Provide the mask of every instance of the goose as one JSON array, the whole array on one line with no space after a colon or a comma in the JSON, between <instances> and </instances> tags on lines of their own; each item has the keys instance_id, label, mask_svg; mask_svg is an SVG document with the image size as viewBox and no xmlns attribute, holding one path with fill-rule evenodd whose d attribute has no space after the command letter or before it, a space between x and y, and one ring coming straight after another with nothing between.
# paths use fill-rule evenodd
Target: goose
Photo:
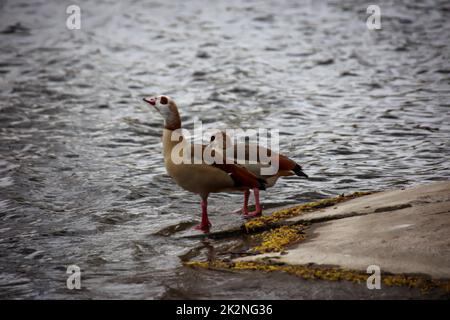
<instances>
[{"instance_id":1,"label":"goose","mask_svg":"<svg viewBox=\"0 0 450 320\"><path fill-rule=\"evenodd\" d=\"M231 153L234 157L235 162L252 173L257 177L266 181L265 187L269 188L275 185L279 177L296 175L308 179L308 175L304 173L302 168L298 163L284 155L276 153L267 148L257 145L253 149L257 153L254 158L256 163L250 163L250 154L252 147L249 143L234 144L230 137L224 131L219 131L211 136L210 143L211 147L216 151L221 153L223 156ZM253 189L255 200L255 211L251 212L248 211L248 202L250 194L250 189L244 190L244 201L243 208L238 210L237 212L242 211L243 215L247 217L257 217L262 215L262 207L260 203L258 186ZM275 174L265 175L261 173L261 169L271 165L262 163L259 156L262 154L266 155L271 158L278 157L278 169ZM237 152L241 147L244 152L242 155ZM245 163L238 162L238 159L245 160ZM231 152L226 151L231 148L232 148ZM241 159L243 154L245 158Z\"/></svg>"},{"instance_id":2,"label":"goose","mask_svg":"<svg viewBox=\"0 0 450 320\"><path fill-rule=\"evenodd\" d=\"M207 234L212 226L208 218L207 201L209 194L220 192L244 191L257 188L265 191L266 182L244 168L235 164L221 163L214 163L210 164L202 159L195 159L195 148L200 148L203 152L207 146L190 144L182 135L179 129L181 129L181 120L177 106L174 100L167 96L163 95L142 98L142 99L161 115L164 121L163 136L162 134L164 163L166 170L169 175L179 186L188 191L196 194L200 196L202 213L201 218L201 223L195 228ZM181 163L177 157L183 158L190 150L190 161Z\"/></svg>"}]
</instances>

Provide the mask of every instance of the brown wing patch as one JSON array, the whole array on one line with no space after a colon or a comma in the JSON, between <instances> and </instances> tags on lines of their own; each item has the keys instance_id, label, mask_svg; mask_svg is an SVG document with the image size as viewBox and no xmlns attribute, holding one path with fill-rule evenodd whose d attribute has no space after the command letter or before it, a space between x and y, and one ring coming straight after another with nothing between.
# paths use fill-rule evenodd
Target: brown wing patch
<instances>
[{"instance_id":1,"label":"brown wing patch","mask_svg":"<svg viewBox=\"0 0 450 320\"><path fill-rule=\"evenodd\" d=\"M266 182L262 179L260 179L250 172L243 168L237 165L231 164L213 164L213 166L222 170L229 174L233 180L235 184L235 186L239 187L258 188L265 191L265 186Z\"/></svg>"},{"instance_id":2,"label":"brown wing patch","mask_svg":"<svg viewBox=\"0 0 450 320\"><path fill-rule=\"evenodd\" d=\"M281 155L279 155L279 170L294 170L297 164L296 162L290 159L285 156Z\"/></svg>"}]
</instances>

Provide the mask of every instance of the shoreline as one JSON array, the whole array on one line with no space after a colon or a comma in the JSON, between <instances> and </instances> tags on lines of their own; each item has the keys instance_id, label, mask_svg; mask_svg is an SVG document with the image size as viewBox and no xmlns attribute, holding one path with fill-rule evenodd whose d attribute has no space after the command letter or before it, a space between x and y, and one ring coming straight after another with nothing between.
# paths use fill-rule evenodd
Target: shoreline
<instances>
[{"instance_id":1,"label":"shoreline","mask_svg":"<svg viewBox=\"0 0 450 320\"><path fill-rule=\"evenodd\" d=\"M426 291L432 289L442 290L446 294L450 293L450 210L450 181L445 181L410 188L348 195L300 205L276 211L269 215L249 221L241 227L240 233L249 234L254 241L241 256L207 261L185 261L186 266L213 269L245 270L269 272L278 271L290 273L306 279L341 280L360 282L368 278L366 271L368 266L375 265L380 267L383 285L416 287ZM221 231L222 235L236 236L237 229Z\"/></svg>"}]
</instances>

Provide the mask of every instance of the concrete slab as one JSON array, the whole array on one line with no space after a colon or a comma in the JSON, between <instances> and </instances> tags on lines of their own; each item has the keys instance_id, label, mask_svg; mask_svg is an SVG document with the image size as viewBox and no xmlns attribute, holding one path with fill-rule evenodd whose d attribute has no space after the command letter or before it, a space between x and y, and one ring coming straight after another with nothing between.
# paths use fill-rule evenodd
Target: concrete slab
<instances>
[{"instance_id":1,"label":"concrete slab","mask_svg":"<svg viewBox=\"0 0 450 320\"><path fill-rule=\"evenodd\" d=\"M263 254L239 259L255 261L271 259L293 265L303 265L312 263L320 265L332 265L355 270L366 270L369 265L378 265L382 272L420 274L426 274L435 278L450 279L450 182L443 182L402 190L387 191L356 199L290 219L290 222L309 221L313 223L306 240L291 248L285 254L275 253Z\"/></svg>"}]
</instances>

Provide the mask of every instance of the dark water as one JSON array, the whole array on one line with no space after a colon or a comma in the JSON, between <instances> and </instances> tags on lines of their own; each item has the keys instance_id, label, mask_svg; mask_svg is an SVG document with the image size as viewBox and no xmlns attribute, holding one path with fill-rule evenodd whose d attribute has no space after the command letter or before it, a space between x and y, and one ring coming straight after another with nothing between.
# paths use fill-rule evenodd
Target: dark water
<instances>
[{"instance_id":1,"label":"dark water","mask_svg":"<svg viewBox=\"0 0 450 320\"><path fill-rule=\"evenodd\" d=\"M81 30L66 29L66 3L58 1L0 1L0 298L280 298L409 297L418 295L417 291L389 289L371 293L362 285L343 285L299 280L287 275L213 272L187 269L181 266L181 258L202 247L214 252L216 242L183 239L170 232L154 234L162 229L182 223L185 228L199 218L199 199L174 185L164 171L161 150L161 119L141 102L143 95L168 94L178 102L184 126L191 129L195 120L201 120L208 126L280 128L282 150L302 164L312 180L292 178L282 180L262 198L265 205L285 205L353 191L403 187L450 178L450 6L448 1L381 1L382 30L369 31L365 25L367 4L363 1L199 1L74 1L82 10ZM210 198L211 221L218 227L242 223L241 217L227 213L241 205L241 195L221 194ZM73 263L82 268L82 291L66 290L66 268Z\"/></svg>"}]
</instances>

